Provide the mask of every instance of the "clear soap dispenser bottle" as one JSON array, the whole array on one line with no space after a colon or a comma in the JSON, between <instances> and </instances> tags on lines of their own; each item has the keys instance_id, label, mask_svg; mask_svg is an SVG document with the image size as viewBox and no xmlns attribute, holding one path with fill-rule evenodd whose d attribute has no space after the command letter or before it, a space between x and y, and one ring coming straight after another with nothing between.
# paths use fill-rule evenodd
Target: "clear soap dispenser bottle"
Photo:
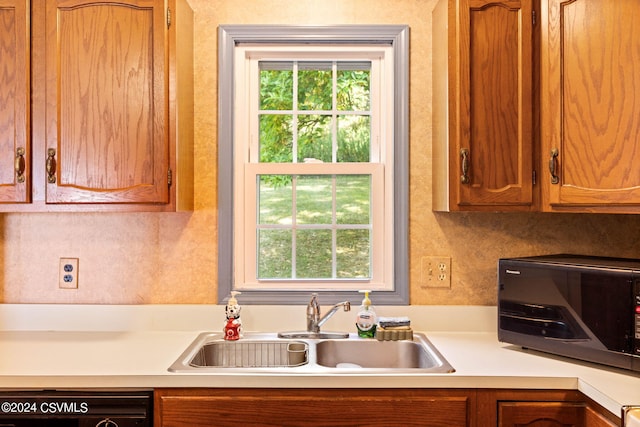
<instances>
[{"instance_id":1,"label":"clear soap dispenser bottle","mask_svg":"<svg viewBox=\"0 0 640 427\"><path fill-rule=\"evenodd\" d=\"M241 293L238 291L231 291L231 295L225 308L226 321L223 329L224 335L224 339L234 341L240 339L242 330L240 315L241 308L235 296Z\"/></svg>"},{"instance_id":2,"label":"clear soap dispenser bottle","mask_svg":"<svg viewBox=\"0 0 640 427\"><path fill-rule=\"evenodd\" d=\"M377 318L374 308L369 297L370 290L361 290L360 293L364 293L364 298L357 314L356 325L359 337L367 338L371 338L375 337Z\"/></svg>"}]
</instances>

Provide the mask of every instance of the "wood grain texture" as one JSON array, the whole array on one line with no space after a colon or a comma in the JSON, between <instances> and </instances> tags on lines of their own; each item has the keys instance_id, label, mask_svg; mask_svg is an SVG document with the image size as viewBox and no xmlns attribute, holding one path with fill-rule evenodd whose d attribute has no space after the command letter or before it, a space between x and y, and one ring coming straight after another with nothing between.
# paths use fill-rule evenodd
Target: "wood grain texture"
<instances>
[{"instance_id":1,"label":"wood grain texture","mask_svg":"<svg viewBox=\"0 0 640 427\"><path fill-rule=\"evenodd\" d=\"M459 203L475 205L495 204L532 206L532 144L532 50L531 3L514 1L496 2L470 0L468 10L470 23L468 38L462 30L461 45L462 70L468 70L468 87L464 76L460 76L463 88L460 96L463 107L461 117L461 148L468 145L471 157L471 183L460 187Z\"/></svg>"},{"instance_id":2,"label":"wood grain texture","mask_svg":"<svg viewBox=\"0 0 640 427\"><path fill-rule=\"evenodd\" d=\"M0 202L23 202L28 201L28 191L30 184L30 178L21 183L17 181L14 164L17 150L21 146L25 151L25 176L28 176L30 165L28 161L30 152L29 137L29 58L28 19L27 2L23 0L0 0L0 181Z\"/></svg>"},{"instance_id":3,"label":"wood grain texture","mask_svg":"<svg viewBox=\"0 0 640 427\"><path fill-rule=\"evenodd\" d=\"M53 86L48 85L47 120L55 119L55 126L50 126L47 136L47 148L56 148L56 183L47 183L47 203L168 203L169 142L168 137L168 96L164 12L163 2L143 1L124 3L69 1L47 2L47 79Z\"/></svg>"},{"instance_id":4,"label":"wood grain texture","mask_svg":"<svg viewBox=\"0 0 640 427\"><path fill-rule=\"evenodd\" d=\"M597 427L615 427L620 426L621 422L619 418L577 391L573 390L563 390L487 389L477 391L477 427L492 426L513 426L549 427L568 426Z\"/></svg>"},{"instance_id":5,"label":"wood grain texture","mask_svg":"<svg viewBox=\"0 0 640 427\"><path fill-rule=\"evenodd\" d=\"M434 55L440 68L447 66L446 74L440 69L434 69L434 184L434 210L531 210L535 208L533 190L533 31L531 22L532 2L511 1L449 0L445 9L441 0L434 12L434 28L441 32L447 27L441 22L448 19L448 36L446 42L442 42L443 34L434 34ZM461 182L463 167L460 151L468 150L469 182ZM448 48L448 57L446 62L439 52ZM449 87L448 91L443 91L442 86ZM448 126L448 132L439 128Z\"/></svg>"},{"instance_id":6,"label":"wood grain texture","mask_svg":"<svg viewBox=\"0 0 640 427\"><path fill-rule=\"evenodd\" d=\"M148 185L153 182L153 170L148 159L153 159L154 123L152 14L150 10L137 10L132 8L116 6L111 7L95 6L58 11L59 33L60 94L59 105L61 143L66 149L61 151L59 158L64 168L61 172L59 185L75 185L87 188L104 189L129 187L137 184Z\"/></svg>"},{"instance_id":7,"label":"wood grain texture","mask_svg":"<svg viewBox=\"0 0 640 427\"><path fill-rule=\"evenodd\" d=\"M584 426L584 409L585 405L581 403L561 402L500 402L498 406L498 427L580 427Z\"/></svg>"},{"instance_id":8,"label":"wood grain texture","mask_svg":"<svg viewBox=\"0 0 640 427\"><path fill-rule=\"evenodd\" d=\"M265 426L467 426L481 427L510 426L555 427L561 426L614 427L619 425L621 420L575 390L471 389L310 389L306 388L276 389L233 388L169 388L155 390L154 415L154 427Z\"/></svg>"},{"instance_id":9,"label":"wood grain texture","mask_svg":"<svg viewBox=\"0 0 640 427\"><path fill-rule=\"evenodd\" d=\"M594 407L588 406L590 407L585 408L585 425L589 427L619 427L621 423L621 419L617 419L613 415L601 409L597 411Z\"/></svg>"},{"instance_id":10,"label":"wood grain texture","mask_svg":"<svg viewBox=\"0 0 640 427\"><path fill-rule=\"evenodd\" d=\"M13 199L4 196L0 179L0 212L123 212L192 210L194 205L193 162L193 12L186 0L132 0L128 1L30 0L0 0L0 4L21 4L23 21L16 33L23 34L25 49L24 66L18 68L18 76L24 68L24 104L29 105L28 83L31 83L31 109L26 109L27 142L31 134L32 144L26 147L26 203L16 204ZM46 169L48 148L56 150L55 183L48 183ZM166 11L169 7L173 11L173 24L167 28ZM12 172L14 154L10 153L8 163Z\"/></svg>"},{"instance_id":11,"label":"wood grain texture","mask_svg":"<svg viewBox=\"0 0 640 427\"><path fill-rule=\"evenodd\" d=\"M548 0L548 12L543 15L543 33L547 40L543 44L543 75L542 102L543 154L545 161L551 149L558 148L559 185L550 184L546 170L543 181L544 206L547 211L577 206L576 210L623 212L630 206L638 211L640 204L640 171L637 167L640 157L638 146L640 130L640 30L636 24L640 18L640 3L633 0L606 2L590 0Z\"/></svg>"},{"instance_id":12,"label":"wood grain texture","mask_svg":"<svg viewBox=\"0 0 640 427\"><path fill-rule=\"evenodd\" d=\"M454 390L370 389L174 389L156 391L155 406L155 427L256 426L389 426L393 425L414 426L470 426L469 414L473 392Z\"/></svg>"},{"instance_id":13,"label":"wood grain texture","mask_svg":"<svg viewBox=\"0 0 640 427\"><path fill-rule=\"evenodd\" d=\"M470 63L470 97L471 137L469 143L473 153L472 184L477 187L483 186L490 190L498 190L513 184L519 184L519 149L513 146L519 139L519 102L518 91L519 75L519 47L520 43L519 30L519 10L493 6L470 10L471 18L470 40L474 41L469 53Z\"/></svg>"},{"instance_id":14,"label":"wood grain texture","mask_svg":"<svg viewBox=\"0 0 640 427\"><path fill-rule=\"evenodd\" d=\"M170 162L173 173L173 182L170 198L175 210L180 211L190 211L194 209L194 42L194 31L193 26L194 14L187 0L171 0L170 5L173 23L169 33L169 98Z\"/></svg>"}]
</instances>

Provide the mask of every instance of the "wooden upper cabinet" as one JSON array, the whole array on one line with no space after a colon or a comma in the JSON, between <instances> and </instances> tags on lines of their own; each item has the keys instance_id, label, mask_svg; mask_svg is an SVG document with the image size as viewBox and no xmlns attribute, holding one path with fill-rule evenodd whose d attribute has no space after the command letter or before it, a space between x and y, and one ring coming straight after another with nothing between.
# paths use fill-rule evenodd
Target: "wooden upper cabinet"
<instances>
[{"instance_id":1,"label":"wooden upper cabinet","mask_svg":"<svg viewBox=\"0 0 640 427\"><path fill-rule=\"evenodd\" d=\"M0 211L169 211L193 209L193 13L186 0L33 0L29 1L0 0L0 137ZM17 153L20 146L25 146L24 163ZM19 183L19 173L24 167L26 180ZM14 195L18 189L24 193L21 199Z\"/></svg>"},{"instance_id":2,"label":"wooden upper cabinet","mask_svg":"<svg viewBox=\"0 0 640 427\"><path fill-rule=\"evenodd\" d=\"M640 212L640 103L640 26L640 2L633 0L602 1L598 0L544 0L541 17L542 31L542 90L541 95L542 153L545 170L542 176L542 193L543 211Z\"/></svg>"},{"instance_id":3,"label":"wooden upper cabinet","mask_svg":"<svg viewBox=\"0 0 640 427\"><path fill-rule=\"evenodd\" d=\"M458 0L440 0L433 12L433 46L434 50L433 73L433 209L446 211L465 210L534 210L533 177L533 46L532 1Z\"/></svg>"},{"instance_id":4,"label":"wooden upper cabinet","mask_svg":"<svg viewBox=\"0 0 640 427\"><path fill-rule=\"evenodd\" d=\"M28 202L30 198L30 176L28 159L30 155L29 100L30 87L29 82L29 15L28 2L24 0L0 0L0 202Z\"/></svg>"},{"instance_id":5,"label":"wooden upper cabinet","mask_svg":"<svg viewBox=\"0 0 640 427\"><path fill-rule=\"evenodd\" d=\"M153 0L141 1L124 1L47 0L46 29L47 117L48 127L46 137L46 203L168 203L169 165L167 80L167 50L165 40L166 17L164 3Z\"/></svg>"}]
</instances>

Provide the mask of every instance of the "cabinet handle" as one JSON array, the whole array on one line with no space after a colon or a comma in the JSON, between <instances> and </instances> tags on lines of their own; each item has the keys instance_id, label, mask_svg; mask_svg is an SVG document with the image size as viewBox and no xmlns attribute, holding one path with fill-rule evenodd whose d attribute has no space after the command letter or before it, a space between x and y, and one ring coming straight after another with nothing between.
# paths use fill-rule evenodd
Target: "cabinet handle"
<instances>
[{"instance_id":1,"label":"cabinet handle","mask_svg":"<svg viewBox=\"0 0 640 427\"><path fill-rule=\"evenodd\" d=\"M557 174L557 158L559 154L558 150L559 149L555 148L551 150L551 156L549 162L549 169L551 176L551 183L554 184L558 184L559 182L559 178Z\"/></svg>"},{"instance_id":2,"label":"cabinet handle","mask_svg":"<svg viewBox=\"0 0 640 427\"><path fill-rule=\"evenodd\" d=\"M47 152L46 169L47 173L48 183L56 183L56 159L55 161L56 150L50 147Z\"/></svg>"},{"instance_id":3,"label":"cabinet handle","mask_svg":"<svg viewBox=\"0 0 640 427\"><path fill-rule=\"evenodd\" d=\"M25 173L26 165L24 155L25 157L25 151L24 147L19 147L16 149L15 166L16 179L18 183L24 183L26 178Z\"/></svg>"},{"instance_id":4,"label":"cabinet handle","mask_svg":"<svg viewBox=\"0 0 640 427\"><path fill-rule=\"evenodd\" d=\"M461 169L462 173L461 178L461 183L464 184L468 184L470 183L470 179L468 175L469 169L469 149L464 148L460 150L461 162Z\"/></svg>"}]
</instances>

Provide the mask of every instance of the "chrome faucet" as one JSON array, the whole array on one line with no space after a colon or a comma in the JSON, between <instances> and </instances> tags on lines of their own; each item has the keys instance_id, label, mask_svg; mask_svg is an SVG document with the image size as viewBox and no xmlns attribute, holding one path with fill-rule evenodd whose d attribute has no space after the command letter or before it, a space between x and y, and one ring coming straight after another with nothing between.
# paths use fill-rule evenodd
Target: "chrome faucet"
<instances>
[{"instance_id":1,"label":"chrome faucet","mask_svg":"<svg viewBox=\"0 0 640 427\"><path fill-rule=\"evenodd\" d=\"M318 333L320 332L320 327L337 311L339 307L343 307L344 311L350 311L350 302L346 301L335 304L330 309L325 315L321 317L320 312L320 308L317 297L318 293L312 293L310 301L307 306L307 332Z\"/></svg>"}]
</instances>

